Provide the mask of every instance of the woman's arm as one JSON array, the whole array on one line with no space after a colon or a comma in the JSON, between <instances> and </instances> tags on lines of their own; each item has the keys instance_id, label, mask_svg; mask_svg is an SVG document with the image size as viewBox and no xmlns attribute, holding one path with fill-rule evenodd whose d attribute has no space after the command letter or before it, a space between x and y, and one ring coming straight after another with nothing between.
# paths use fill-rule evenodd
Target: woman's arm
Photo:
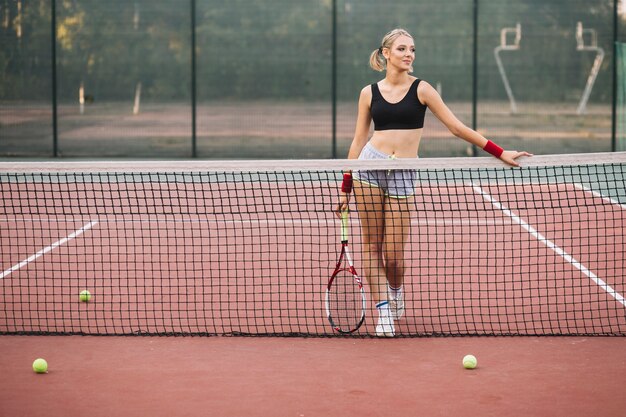
<instances>
[{"instance_id":1,"label":"woman's arm","mask_svg":"<svg viewBox=\"0 0 626 417\"><path fill-rule=\"evenodd\" d=\"M489 141L480 134L462 123L452 112L443 101L437 91L427 82L421 81L418 87L418 99L427 106L431 111L449 130L454 135L484 150ZM515 160L521 156L533 156L527 152L509 151L505 151L498 157L503 161L513 166L520 166Z\"/></svg>"},{"instance_id":2,"label":"woman's arm","mask_svg":"<svg viewBox=\"0 0 626 417\"><path fill-rule=\"evenodd\" d=\"M370 86L366 86L361 91L358 103L358 112L354 136L348 155L348 159L357 159L368 140L369 133L371 122L371 113L370 108L372 95Z\"/></svg>"},{"instance_id":3,"label":"woman's arm","mask_svg":"<svg viewBox=\"0 0 626 417\"><path fill-rule=\"evenodd\" d=\"M349 150L348 159L357 159L368 140L371 118L370 104L371 102L371 87L367 86L361 90L358 105L358 113L354 137ZM339 218L341 212L347 210L350 196L352 189L352 173L347 171L344 175L341 190L341 196L336 208L336 213Z\"/></svg>"}]
</instances>

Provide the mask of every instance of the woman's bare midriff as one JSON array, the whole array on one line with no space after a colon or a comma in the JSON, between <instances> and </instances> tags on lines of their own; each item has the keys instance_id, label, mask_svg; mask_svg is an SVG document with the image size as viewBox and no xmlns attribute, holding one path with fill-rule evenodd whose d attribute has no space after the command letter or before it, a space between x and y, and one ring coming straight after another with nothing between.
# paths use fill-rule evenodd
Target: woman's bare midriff
<instances>
[{"instance_id":1,"label":"woman's bare midriff","mask_svg":"<svg viewBox=\"0 0 626 417\"><path fill-rule=\"evenodd\" d=\"M419 128L420 129L404 130L394 130L374 131L374 133L370 140L371 144L378 150L389 155L393 155L398 158L413 158L417 157L419 148L420 141L423 129Z\"/></svg>"}]
</instances>

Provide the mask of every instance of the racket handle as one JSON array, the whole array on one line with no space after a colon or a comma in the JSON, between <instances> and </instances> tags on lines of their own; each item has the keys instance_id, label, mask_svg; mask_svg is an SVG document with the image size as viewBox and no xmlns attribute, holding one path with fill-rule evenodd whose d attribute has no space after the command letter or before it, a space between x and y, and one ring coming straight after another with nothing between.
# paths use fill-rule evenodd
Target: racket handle
<instances>
[{"instance_id":1,"label":"racket handle","mask_svg":"<svg viewBox=\"0 0 626 417\"><path fill-rule=\"evenodd\" d=\"M341 213L341 240L342 242L346 242L348 241L349 231L349 217L348 210L343 210Z\"/></svg>"}]
</instances>

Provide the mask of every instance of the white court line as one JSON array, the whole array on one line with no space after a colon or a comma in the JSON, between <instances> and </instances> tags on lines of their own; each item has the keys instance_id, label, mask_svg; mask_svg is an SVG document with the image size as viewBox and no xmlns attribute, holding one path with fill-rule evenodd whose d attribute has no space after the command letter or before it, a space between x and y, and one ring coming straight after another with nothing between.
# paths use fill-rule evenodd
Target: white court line
<instances>
[{"instance_id":1,"label":"white court line","mask_svg":"<svg viewBox=\"0 0 626 417\"><path fill-rule=\"evenodd\" d=\"M91 221L67 236L42 249L36 253L32 255L26 259L14 265L0 274L0 279L1 279L9 275L15 271L25 266L31 262L54 249L59 246L64 244L78 236L84 232L88 230L98 223L97 221Z\"/></svg>"},{"instance_id":2,"label":"white court line","mask_svg":"<svg viewBox=\"0 0 626 417\"><path fill-rule=\"evenodd\" d=\"M498 201L476 184L472 183L474 190L494 206L512 219L539 241L559 255L593 281L610 295L617 301L626 307L626 301L624 297L591 271L557 245L545 237L525 221Z\"/></svg>"},{"instance_id":3,"label":"white court line","mask_svg":"<svg viewBox=\"0 0 626 417\"><path fill-rule=\"evenodd\" d=\"M578 183L577 183L573 185L575 186L575 188L585 191L609 203L617 206L624 210L626 210L626 205L625 205L614 199L610 197L604 195L590 188Z\"/></svg>"}]
</instances>

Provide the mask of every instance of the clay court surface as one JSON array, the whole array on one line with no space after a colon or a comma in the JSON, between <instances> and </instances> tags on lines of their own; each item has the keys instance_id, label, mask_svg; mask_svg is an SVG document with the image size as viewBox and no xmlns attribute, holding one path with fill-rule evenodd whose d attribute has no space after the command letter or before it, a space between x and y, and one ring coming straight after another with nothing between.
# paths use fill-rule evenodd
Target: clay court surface
<instances>
[{"instance_id":1,"label":"clay court surface","mask_svg":"<svg viewBox=\"0 0 626 417\"><path fill-rule=\"evenodd\" d=\"M0 340L0 367L4 376L0 379L0 415L5 416L246 416L562 416L623 416L626 404L623 388L626 383L626 339L605 337L429 338L384 340L361 339L201 337L190 338L51 336L2 336ZM49 374L34 374L30 365L36 357L45 357L49 364ZM476 355L479 363L475 370L464 370L460 361L467 352Z\"/></svg>"}]
</instances>

